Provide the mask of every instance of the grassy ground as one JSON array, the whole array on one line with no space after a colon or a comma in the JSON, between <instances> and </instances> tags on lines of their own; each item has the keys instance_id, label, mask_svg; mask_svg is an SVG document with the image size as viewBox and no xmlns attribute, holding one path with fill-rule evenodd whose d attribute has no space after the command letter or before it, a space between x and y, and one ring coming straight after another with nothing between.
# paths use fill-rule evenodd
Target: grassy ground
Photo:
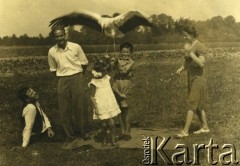
<instances>
[{"instance_id":1,"label":"grassy ground","mask_svg":"<svg viewBox=\"0 0 240 166\"><path fill-rule=\"evenodd\" d=\"M61 137L62 131L59 122L57 107L56 89L57 79L47 72L47 64L41 63L41 67L33 69L45 71L36 75L36 71L30 75L26 74L32 69L26 69L24 73L18 72L12 77L1 77L0 86L1 91L0 96L0 123L1 127L0 134L0 165L104 165L142 165L143 153L143 149L122 149L100 150L92 150L87 153L84 149L72 150L64 150L58 149L62 142L52 143L41 143L35 144L25 149L15 148L21 144L21 132L19 120L19 116L21 115L20 104L16 97L16 90L23 85L28 85L34 88L40 93L42 106L52 122L57 134ZM181 64L183 59L177 56L169 57L158 56L160 53L154 53L150 55L136 59L136 68L134 80L135 86L133 90L131 101L131 120L140 127L169 128L181 128L184 124L186 113L186 101L187 95L186 74L184 73L180 76L176 75L175 72ZM240 136L238 129L240 125L238 124L240 102L239 98L240 92L239 88L240 82L240 68L238 52L218 52L218 56L209 59L206 65L206 76L208 79L208 88L209 92L207 116L211 132L210 134L198 136L193 135L183 140L189 147L196 143L203 143L208 144L210 138L213 138L215 143L219 145L220 150L215 153L216 158L220 152L223 144L229 143L234 145L240 151L240 144L237 140ZM191 128L191 131L198 129L198 122L196 117ZM203 155L204 162L206 162L206 155ZM158 162L162 162L160 158Z\"/></svg>"}]
</instances>

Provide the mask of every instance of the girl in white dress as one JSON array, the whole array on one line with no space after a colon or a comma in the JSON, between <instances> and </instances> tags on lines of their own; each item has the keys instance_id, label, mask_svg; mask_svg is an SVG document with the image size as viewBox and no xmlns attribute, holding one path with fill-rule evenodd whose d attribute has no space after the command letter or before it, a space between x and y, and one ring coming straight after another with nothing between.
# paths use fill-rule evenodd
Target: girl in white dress
<instances>
[{"instance_id":1,"label":"girl in white dress","mask_svg":"<svg viewBox=\"0 0 240 166\"><path fill-rule=\"evenodd\" d=\"M110 80L111 76L107 75L106 69L106 65L102 62L96 62L93 68L92 73L94 77L89 83L91 101L92 101L94 108L93 115L93 119L97 119L101 120L103 136L103 146L107 145L107 135L108 127L110 130L111 138L111 142L112 146L117 146L115 139L115 128L114 117L121 113L120 109L117 102L111 87Z\"/></svg>"}]
</instances>

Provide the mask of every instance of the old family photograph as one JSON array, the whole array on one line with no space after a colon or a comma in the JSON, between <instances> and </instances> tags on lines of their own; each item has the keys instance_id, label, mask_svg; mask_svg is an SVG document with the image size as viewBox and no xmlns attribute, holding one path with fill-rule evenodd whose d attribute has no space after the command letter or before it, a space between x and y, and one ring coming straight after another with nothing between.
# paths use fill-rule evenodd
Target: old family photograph
<instances>
[{"instance_id":1,"label":"old family photograph","mask_svg":"<svg viewBox=\"0 0 240 166\"><path fill-rule=\"evenodd\" d=\"M239 101L240 69L240 2L233 0L198 0L194 1L188 0L179 1L173 0L151 0L147 1L139 0L128 1L110 0L71 1L67 2L62 0L40 1L19 0L13 1L0 0L0 15L1 21L0 44L0 90L0 125L0 165L94 165L98 166L145 165L207 165L238 164L240 145L238 141L238 123L240 100Z\"/></svg>"}]
</instances>

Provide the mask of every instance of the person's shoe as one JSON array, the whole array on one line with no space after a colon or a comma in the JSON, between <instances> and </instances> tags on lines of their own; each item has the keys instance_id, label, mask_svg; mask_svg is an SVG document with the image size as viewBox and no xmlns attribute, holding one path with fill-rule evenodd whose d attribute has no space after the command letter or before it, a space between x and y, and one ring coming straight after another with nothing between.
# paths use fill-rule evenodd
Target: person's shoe
<instances>
[{"instance_id":1,"label":"person's shoe","mask_svg":"<svg viewBox=\"0 0 240 166\"><path fill-rule=\"evenodd\" d=\"M202 128L192 133L197 134L203 134L201 133L205 134L203 133L209 133L211 131L208 129L204 129Z\"/></svg>"},{"instance_id":2,"label":"person's shoe","mask_svg":"<svg viewBox=\"0 0 240 166\"><path fill-rule=\"evenodd\" d=\"M174 138L182 138L190 136L188 135L190 134L183 132L185 131L181 131L180 133L174 136Z\"/></svg>"}]
</instances>

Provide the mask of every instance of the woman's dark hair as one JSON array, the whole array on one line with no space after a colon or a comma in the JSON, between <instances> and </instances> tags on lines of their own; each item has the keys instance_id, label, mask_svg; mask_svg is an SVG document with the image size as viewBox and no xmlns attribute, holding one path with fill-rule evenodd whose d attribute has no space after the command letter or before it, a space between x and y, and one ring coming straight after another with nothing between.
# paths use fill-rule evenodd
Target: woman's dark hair
<instances>
[{"instance_id":1,"label":"woman's dark hair","mask_svg":"<svg viewBox=\"0 0 240 166\"><path fill-rule=\"evenodd\" d=\"M133 45L131 43L127 42L124 42L120 44L120 52L123 48L127 48L130 49L131 53L133 52Z\"/></svg>"},{"instance_id":2,"label":"woman's dark hair","mask_svg":"<svg viewBox=\"0 0 240 166\"><path fill-rule=\"evenodd\" d=\"M18 98L24 102L26 101L27 98L28 100L28 96L26 94L29 89L29 87L23 87L19 89L18 92Z\"/></svg>"},{"instance_id":3,"label":"woman's dark hair","mask_svg":"<svg viewBox=\"0 0 240 166\"><path fill-rule=\"evenodd\" d=\"M24 108L27 104L32 103L34 105L35 105L36 99L30 99L27 95L27 91L31 88L29 87L23 87L19 89L18 92L18 97L22 102L22 108Z\"/></svg>"},{"instance_id":4,"label":"woman's dark hair","mask_svg":"<svg viewBox=\"0 0 240 166\"><path fill-rule=\"evenodd\" d=\"M93 69L97 72L101 72L102 73L106 71L107 65L104 63L100 61L98 61L94 63L94 65Z\"/></svg>"},{"instance_id":5,"label":"woman's dark hair","mask_svg":"<svg viewBox=\"0 0 240 166\"><path fill-rule=\"evenodd\" d=\"M28 97L26 94L29 89L29 87L23 87L19 89L18 92L18 97L22 102L22 107L21 105L22 109L26 106L26 105L30 103L30 101L27 101Z\"/></svg>"},{"instance_id":6,"label":"woman's dark hair","mask_svg":"<svg viewBox=\"0 0 240 166\"><path fill-rule=\"evenodd\" d=\"M187 26L183 28L182 31L185 32L186 32L194 37L197 37L198 35L195 27L193 26Z\"/></svg>"}]
</instances>

